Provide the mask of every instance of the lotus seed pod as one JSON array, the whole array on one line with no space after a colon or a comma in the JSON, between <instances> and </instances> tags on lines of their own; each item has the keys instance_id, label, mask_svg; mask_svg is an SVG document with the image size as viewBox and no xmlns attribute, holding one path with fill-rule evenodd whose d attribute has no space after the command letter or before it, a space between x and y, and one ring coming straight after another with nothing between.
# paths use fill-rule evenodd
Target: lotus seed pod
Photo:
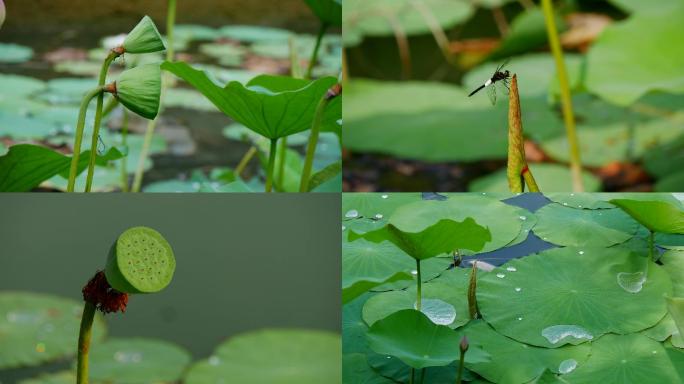
<instances>
[{"instance_id":1,"label":"lotus seed pod","mask_svg":"<svg viewBox=\"0 0 684 384\"><path fill-rule=\"evenodd\" d=\"M134 227L127 230L120 235L110 250L105 271L106 279L111 286L118 291L126 293L151 293L160 291L170 283L175 269L175 259L171 247L161 234L149 227Z\"/></svg>"},{"instance_id":2,"label":"lotus seed pod","mask_svg":"<svg viewBox=\"0 0 684 384\"><path fill-rule=\"evenodd\" d=\"M136 26L127 36L123 44L124 51L127 53L148 53L166 50L160 34L151 18L148 16L144 16L140 22Z\"/></svg>"},{"instance_id":3,"label":"lotus seed pod","mask_svg":"<svg viewBox=\"0 0 684 384\"><path fill-rule=\"evenodd\" d=\"M106 86L105 90L113 93L124 106L131 111L143 117L151 120L156 117L159 109L161 89L161 70L159 64L146 64L124 71L113 85Z\"/></svg>"}]
</instances>

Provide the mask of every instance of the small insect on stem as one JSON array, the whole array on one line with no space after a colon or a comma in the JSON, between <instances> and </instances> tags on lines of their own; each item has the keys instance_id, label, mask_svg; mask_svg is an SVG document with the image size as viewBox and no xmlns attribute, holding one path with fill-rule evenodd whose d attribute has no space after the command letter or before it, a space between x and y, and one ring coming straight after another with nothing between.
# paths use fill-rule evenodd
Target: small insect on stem
<instances>
[{"instance_id":1,"label":"small insect on stem","mask_svg":"<svg viewBox=\"0 0 684 384\"><path fill-rule=\"evenodd\" d=\"M492 76L484 82L485 83L470 93L468 96L469 98L481 90L487 87L487 93L491 103L495 105L497 97L496 94L496 86L503 84L508 91L509 89L509 83L511 75L508 70L503 70L504 66L508 64L509 59L508 59L497 67Z\"/></svg>"}]
</instances>

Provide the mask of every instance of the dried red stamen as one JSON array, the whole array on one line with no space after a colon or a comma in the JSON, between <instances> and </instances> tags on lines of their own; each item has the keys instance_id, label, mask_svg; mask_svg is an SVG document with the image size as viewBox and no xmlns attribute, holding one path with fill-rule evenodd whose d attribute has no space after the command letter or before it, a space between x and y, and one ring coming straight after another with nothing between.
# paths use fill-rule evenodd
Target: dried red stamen
<instances>
[{"instance_id":1,"label":"dried red stamen","mask_svg":"<svg viewBox=\"0 0 684 384\"><path fill-rule=\"evenodd\" d=\"M334 85L327 91L327 92L325 96L326 100L330 100L338 96L342 93L342 85L338 83Z\"/></svg>"},{"instance_id":2,"label":"dried red stamen","mask_svg":"<svg viewBox=\"0 0 684 384\"><path fill-rule=\"evenodd\" d=\"M112 82L112 83L105 85L103 89L104 91L104 92L112 93L115 97L117 93L117 89L116 82Z\"/></svg>"},{"instance_id":3,"label":"dried red stamen","mask_svg":"<svg viewBox=\"0 0 684 384\"><path fill-rule=\"evenodd\" d=\"M93 304L97 309L104 313L119 312L117 311L125 312L126 307L128 300L128 294L117 291L109 285L103 272L104 271L98 271L90 280L82 290L84 300Z\"/></svg>"}]
</instances>

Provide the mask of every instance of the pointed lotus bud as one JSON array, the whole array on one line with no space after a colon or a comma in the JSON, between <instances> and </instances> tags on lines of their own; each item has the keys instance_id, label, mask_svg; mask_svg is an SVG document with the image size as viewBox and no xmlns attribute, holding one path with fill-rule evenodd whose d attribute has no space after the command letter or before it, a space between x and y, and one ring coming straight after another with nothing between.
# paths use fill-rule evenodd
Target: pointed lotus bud
<instances>
[{"instance_id":1,"label":"pointed lotus bud","mask_svg":"<svg viewBox=\"0 0 684 384\"><path fill-rule=\"evenodd\" d=\"M159 109L161 89L161 70L159 64L146 64L122 72L117 81L105 86L105 91L111 93L129 110L143 117L151 120L156 117Z\"/></svg>"},{"instance_id":2,"label":"pointed lotus bud","mask_svg":"<svg viewBox=\"0 0 684 384\"><path fill-rule=\"evenodd\" d=\"M140 22L136 26L127 36L123 44L124 51L127 53L150 53L165 50L165 46L162 40L161 36L152 20L149 16L144 16Z\"/></svg>"},{"instance_id":3,"label":"pointed lotus bud","mask_svg":"<svg viewBox=\"0 0 684 384\"><path fill-rule=\"evenodd\" d=\"M469 342L467 337L464 335L461 340L459 347L462 353L464 353L468 350L469 346Z\"/></svg>"}]
</instances>

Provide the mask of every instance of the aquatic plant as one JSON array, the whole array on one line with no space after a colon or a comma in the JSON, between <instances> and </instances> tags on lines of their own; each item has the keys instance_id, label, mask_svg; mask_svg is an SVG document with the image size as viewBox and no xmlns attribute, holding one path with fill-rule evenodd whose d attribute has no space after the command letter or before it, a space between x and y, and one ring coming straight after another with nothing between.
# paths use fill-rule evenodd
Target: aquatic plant
<instances>
[{"instance_id":1,"label":"aquatic plant","mask_svg":"<svg viewBox=\"0 0 684 384\"><path fill-rule=\"evenodd\" d=\"M170 282L174 273L176 264L172 248L160 233L150 228L144 227L134 227L128 229L121 234L111 246L104 271L98 271L89 281L83 289L84 306L78 342L77 377L77 384L88 384L89 351L95 312L99 310L103 313L125 312L130 294L149 293L157 292L165 288Z\"/></svg>"}]
</instances>

